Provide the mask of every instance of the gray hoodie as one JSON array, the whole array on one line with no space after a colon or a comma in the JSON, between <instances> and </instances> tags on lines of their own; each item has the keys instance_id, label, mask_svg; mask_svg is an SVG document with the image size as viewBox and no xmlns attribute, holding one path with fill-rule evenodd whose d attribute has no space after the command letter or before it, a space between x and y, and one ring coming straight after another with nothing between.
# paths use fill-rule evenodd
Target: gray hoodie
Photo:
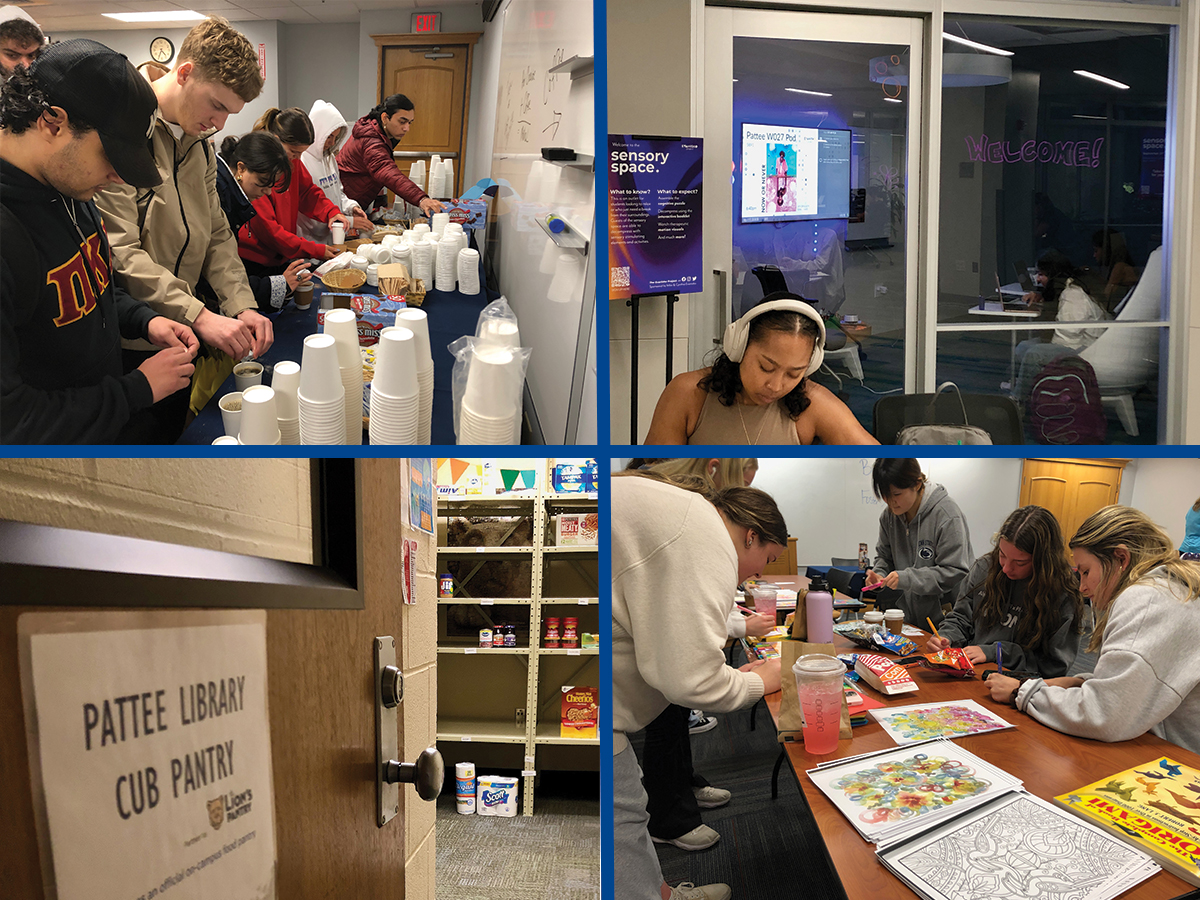
<instances>
[{"instance_id":1,"label":"gray hoodie","mask_svg":"<svg viewBox=\"0 0 1200 900\"><path fill-rule=\"evenodd\" d=\"M1016 696L1017 707L1048 727L1076 736L1110 742L1132 739L1148 731L1193 752L1200 752L1200 655L1195 650L1200 641L1200 600L1183 601L1186 590L1160 567L1113 599L1095 669L1078 688L1049 687L1040 679L1026 681Z\"/></svg>"},{"instance_id":2,"label":"gray hoodie","mask_svg":"<svg viewBox=\"0 0 1200 900\"><path fill-rule=\"evenodd\" d=\"M973 559L967 522L961 511L942 486L927 482L916 516L911 523L885 509L880 517L880 531L873 570L880 576L899 571L898 588L904 595L896 600L879 599L876 606L881 609L899 607L905 612L905 622L925 628L927 617L937 624L942 620L942 603L954 603L959 584L967 574Z\"/></svg>"},{"instance_id":3,"label":"gray hoodie","mask_svg":"<svg viewBox=\"0 0 1200 900\"><path fill-rule=\"evenodd\" d=\"M1044 646L1037 650L1014 643L1015 626L1024 608L1024 597L1027 581L1013 581L1001 575L1006 604L1003 620L993 627L986 627L979 619L979 609L986 595L986 580L991 562L991 553L975 561L966 578L961 582L956 606L939 625L940 636L950 640L955 648L970 645L980 646L989 662L995 663L996 643L1000 642L1004 669L1038 673L1044 678L1060 677L1066 674L1077 653L1079 634L1072 627L1075 600L1065 591L1058 599L1059 626Z\"/></svg>"}]
</instances>

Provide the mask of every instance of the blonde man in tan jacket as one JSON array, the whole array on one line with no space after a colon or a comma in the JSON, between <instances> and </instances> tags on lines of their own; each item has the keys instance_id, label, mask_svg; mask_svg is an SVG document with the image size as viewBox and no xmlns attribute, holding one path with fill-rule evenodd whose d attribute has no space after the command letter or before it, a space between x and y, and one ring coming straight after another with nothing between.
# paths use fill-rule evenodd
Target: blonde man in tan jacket
<instances>
[{"instance_id":1,"label":"blonde man in tan jacket","mask_svg":"<svg viewBox=\"0 0 1200 900\"><path fill-rule=\"evenodd\" d=\"M216 190L217 156L206 138L224 127L226 119L260 94L263 86L256 53L248 40L221 17L211 17L193 27L182 44L174 70L151 66L142 68L158 98L159 110L150 134L152 150L163 183L150 191L122 185L97 196L116 262L117 280L132 296L149 304L160 314L188 324L208 347L222 351L234 361L263 354L273 343L272 322L259 312L238 253L237 241L222 210ZM160 431L146 441L174 442L183 431L191 389L185 389L155 405ZM136 367L151 348L143 342L125 343L125 368ZM194 294L202 276L217 294L217 309L210 308Z\"/></svg>"}]
</instances>

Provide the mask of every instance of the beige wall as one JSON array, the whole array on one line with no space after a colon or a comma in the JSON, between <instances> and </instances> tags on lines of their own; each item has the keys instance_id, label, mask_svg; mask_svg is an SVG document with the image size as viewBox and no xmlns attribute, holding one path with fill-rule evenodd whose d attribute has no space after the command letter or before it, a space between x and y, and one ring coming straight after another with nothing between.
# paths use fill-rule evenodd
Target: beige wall
<instances>
[{"instance_id":1,"label":"beige wall","mask_svg":"<svg viewBox=\"0 0 1200 900\"><path fill-rule=\"evenodd\" d=\"M303 563L312 563L310 460L278 459L206 460L194 459L4 459L0 461L0 517L29 523L156 540L201 548Z\"/></svg>"}]
</instances>

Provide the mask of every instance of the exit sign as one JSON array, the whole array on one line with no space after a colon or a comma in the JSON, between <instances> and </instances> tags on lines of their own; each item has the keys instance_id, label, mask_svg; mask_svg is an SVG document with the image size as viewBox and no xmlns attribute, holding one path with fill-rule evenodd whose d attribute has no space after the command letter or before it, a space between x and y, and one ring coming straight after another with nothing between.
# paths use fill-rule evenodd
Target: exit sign
<instances>
[{"instance_id":1,"label":"exit sign","mask_svg":"<svg viewBox=\"0 0 1200 900\"><path fill-rule=\"evenodd\" d=\"M436 33L441 31L441 12L437 13L412 13L411 25L412 33Z\"/></svg>"}]
</instances>

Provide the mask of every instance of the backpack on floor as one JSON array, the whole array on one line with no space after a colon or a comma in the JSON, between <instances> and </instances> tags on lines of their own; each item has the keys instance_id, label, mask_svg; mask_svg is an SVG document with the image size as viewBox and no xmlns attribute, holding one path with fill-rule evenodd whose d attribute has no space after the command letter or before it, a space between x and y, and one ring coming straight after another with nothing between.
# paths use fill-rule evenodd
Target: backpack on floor
<instances>
[{"instance_id":1,"label":"backpack on floor","mask_svg":"<svg viewBox=\"0 0 1200 900\"><path fill-rule=\"evenodd\" d=\"M1053 361L1043 368L1033 383L1026 408L1027 417L1034 439L1041 444L1101 444L1106 441L1107 421L1101 402L1099 387L1093 368L1087 361L1076 355L1067 355Z\"/></svg>"}]
</instances>

